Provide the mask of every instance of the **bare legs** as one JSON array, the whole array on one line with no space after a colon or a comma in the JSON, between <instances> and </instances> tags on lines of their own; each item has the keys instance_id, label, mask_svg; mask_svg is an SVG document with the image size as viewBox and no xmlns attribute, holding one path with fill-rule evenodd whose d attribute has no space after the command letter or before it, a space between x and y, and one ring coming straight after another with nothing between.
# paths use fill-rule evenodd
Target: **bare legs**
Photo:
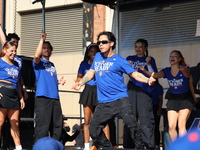
<instances>
[{"instance_id":1,"label":"bare legs","mask_svg":"<svg viewBox=\"0 0 200 150\"><path fill-rule=\"evenodd\" d=\"M186 123L188 119L191 112L191 109L183 109L178 111L174 111L172 110L168 111L168 119L169 133L171 140L174 141L177 137L177 129L176 131L177 121L178 123L178 129L179 133L178 131L179 136L182 136L186 134Z\"/></svg>"},{"instance_id":2,"label":"bare legs","mask_svg":"<svg viewBox=\"0 0 200 150\"><path fill-rule=\"evenodd\" d=\"M2 127L5 120L6 115L7 115L10 121L11 127L11 134L15 144L15 146L17 146L21 145L20 140L19 124L19 110L15 110L11 109L0 108L0 138L2 135L1 136L2 132Z\"/></svg>"},{"instance_id":3,"label":"bare legs","mask_svg":"<svg viewBox=\"0 0 200 150\"><path fill-rule=\"evenodd\" d=\"M90 143L89 139L90 137L89 129L90 121L91 120L94 107L95 106L89 105L84 105L83 109L84 107L84 143Z\"/></svg>"}]
</instances>

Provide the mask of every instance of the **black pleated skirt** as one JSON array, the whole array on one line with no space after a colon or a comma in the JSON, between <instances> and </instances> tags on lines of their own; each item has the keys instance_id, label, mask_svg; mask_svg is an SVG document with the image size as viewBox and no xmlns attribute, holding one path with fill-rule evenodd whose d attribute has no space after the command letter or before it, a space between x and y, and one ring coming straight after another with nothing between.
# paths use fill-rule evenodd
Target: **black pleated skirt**
<instances>
[{"instance_id":1,"label":"black pleated skirt","mask_svg":"<svg viewBox=\"0 0 200 150\"><path fill-rule=\"evenodd\" d=\"M96 106L98 104L97 95L97 90L96 85L94 86L90 86L92 85L85 84L85 87L82 93L81 94L80 98L79 103L85 105L91 105Z\"/></svg>"},{"instance_id":2,"label":"black pleated skirt","mask_svg":"<svg viewBox=\"0 0 200 150\"><path fill-rule=\"evenodd\" d=\"M3 108L10 109L14 109L18 110L20 109L20 105L17 92L16 89L7 88L2 86L1 85L0 92L3 96L2 98L1 96L0 103L0 107Z\"/></svg>"},{"instance_id":3,"label":"black pleated skirt","mask_svg":"<svg viewBox=\"0 0 200 150\"><path fill-rule=\"evenodd\" d=\"M194 100L192 95L190 91L182 94L174 94L170 93L170 98L167 103L166 106L167 104L167 110L171 110L178 111L182 109L188 109L186 108L194 110L196 109Z\"/></svg>"}]
</instances>

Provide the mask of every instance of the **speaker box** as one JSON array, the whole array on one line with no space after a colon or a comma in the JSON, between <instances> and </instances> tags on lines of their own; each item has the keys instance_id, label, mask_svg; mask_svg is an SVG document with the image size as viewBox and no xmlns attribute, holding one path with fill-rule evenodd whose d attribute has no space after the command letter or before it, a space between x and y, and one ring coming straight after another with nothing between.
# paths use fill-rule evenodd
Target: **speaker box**
<instances>
[{"instance_id":1,"label":"speaker box","mask_svg":"<svg viewBox=\"0 0 200 150\"><path fill-rule=\"evenodd\" d=\"M28 150L30 149L31 150L34 144L34 123L31 121L27 122L25 121L21 121L20 124L20 133L21 143L23 147L24 148Z\"/></svg>"},{"instance_id":2,"label":"speaker box","mask_svg":"<svg viewBox=\"0 0 200 150\"><path fill-rule=\"evenodd\" d=\"M192 111L189 118L188 119L186 126L187 129L189 130L193 128L199 129L200 115L200 110L195 110L193 111Z\"/></svg>"},{"instance_id":3,"label":"speaker box","mask_svg":"<svg viewBox=\"0 0 200 150\"><path fill-rule=\"evenodd\" d=\"M34 70L32 64L33 57L32 59L32 57L18 56L23 60L22 69L22 75L24 82L25 85L27 89L31 89L35 88L35 75Z\"/></svg>"},{"instance_id":4,"label":"speaker box","mask_svg":"<svg viewBox=\"0 0 200 150\"><path fill-rule=\"evenodd\" d=\"M21 110L20 115L20 117L25 118L33 118L34 116L34 104L35 96L35 92L28 92L28 98L29 99L25 100L25 108Z\"/></svg>"}]
</instances>

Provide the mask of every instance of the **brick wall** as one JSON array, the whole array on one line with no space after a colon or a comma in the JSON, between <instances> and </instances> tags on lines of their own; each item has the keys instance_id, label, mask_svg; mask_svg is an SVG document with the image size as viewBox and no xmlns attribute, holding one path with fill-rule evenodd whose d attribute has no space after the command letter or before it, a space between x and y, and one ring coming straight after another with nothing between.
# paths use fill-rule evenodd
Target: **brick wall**
<instances>
[{"instance_id":1,"label":"brick wall","mask_svg":"<svg viewBox=\"0 0 200 150\"><path fill-rule=\"evenodd\" d=\"M2 0L0 0L0 23L2 23Z\"/></svg>"},{"instance_id":2,"label":"brick wall","mask_svg":"<svg viewBox=\"0 0 200 150\"><path fill-rule=\"evenodd\" d=\"M98 4L94 6L94 13L93 28L94 29L93 36L93 42L97 43L96 42L97 40L97 35L101 32L105 30L106 20L106 7L107 6Z\"/></svg>"}]
</instances>

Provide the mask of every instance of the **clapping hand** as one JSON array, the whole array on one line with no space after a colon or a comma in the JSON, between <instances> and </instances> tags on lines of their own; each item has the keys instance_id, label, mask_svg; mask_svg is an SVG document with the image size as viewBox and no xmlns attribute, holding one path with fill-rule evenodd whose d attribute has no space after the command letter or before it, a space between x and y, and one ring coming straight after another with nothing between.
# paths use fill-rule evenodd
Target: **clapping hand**
<instances>
[{"instance_id":1,"label":"clapping hand","mask_svg":"<svg viewBox=\"0 0 200 150\"><path fill-rule=\"evenodd\" d=\"M66 83L66 79L65 81L64 76L62 76L58 81L59 84L64 85Z\"/></svg>"},{"instance_id":2,"label":"clapping hand","mask_svg":"<svg viewBox=\"0 0 200 150\"><path fill-rule=\"evenodd\" d=\"M74 79L75 83L72 87L72 89L76 90L80 90L81 86L80 83L75 80Z\"/></svg>"},{"instance_id":3,"label":"clapping hand","mask_svg":"<svg viewBox=\"0 0 200 150\"><path fill-rule=\"evenodd\" d=\"M153 85L156 80L157 79L153 78L154 73L152 73L150 78L149 79L148 83L150 86Z\"/></svg>"}]
</instances>

